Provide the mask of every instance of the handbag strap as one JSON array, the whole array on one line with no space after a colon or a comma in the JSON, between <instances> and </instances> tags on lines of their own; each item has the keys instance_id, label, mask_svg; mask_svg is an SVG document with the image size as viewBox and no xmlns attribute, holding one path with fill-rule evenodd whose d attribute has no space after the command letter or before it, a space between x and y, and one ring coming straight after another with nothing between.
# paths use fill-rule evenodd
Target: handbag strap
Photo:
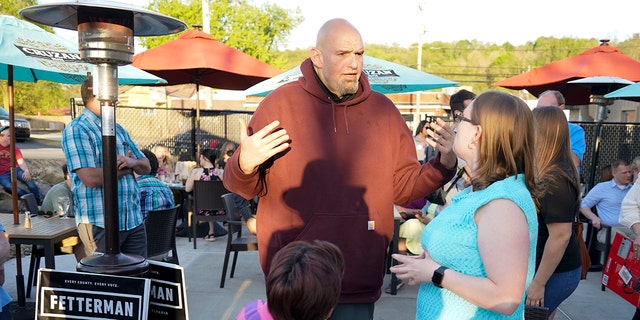
<instances>
[{"instance_id":1,"label":"handbag strap","mask_svg":"<svg viewBox=\"0 0 640 320\"><path fill-rule=\"evenodd\" d=\"M463 167L461 168L460 168L458 172L445 192L446 193L447 193L456 185L459 180L466 172L465 168Z\"/></svg>"}]
</instances>

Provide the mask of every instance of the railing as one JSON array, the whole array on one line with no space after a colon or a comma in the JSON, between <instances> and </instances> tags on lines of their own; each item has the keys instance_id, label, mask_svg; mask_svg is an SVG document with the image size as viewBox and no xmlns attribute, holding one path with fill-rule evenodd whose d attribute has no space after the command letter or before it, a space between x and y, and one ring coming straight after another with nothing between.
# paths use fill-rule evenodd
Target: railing
<instances>
[{"instance_id":1,"label":"railing","mask_svg":"<svg viewBox=\"0 0 640 320\"><path fill-rule=\"evenodd\" d=\"M247 123L254 112L231 110L200 110L200 132L196 137L196 109L172 109L139 107L117 106L116 111L116 121L127 130L140 149L150 149L154 146L160 144L166 145L177 161L188 161L195 160L197 143L199 140L201 149L219 147L224 141L232 141L239 144L240 136L239 118L243 118Z\"/></svg>"},{"instance_id":2,"label":"railing","mask_svg":"<svg viewBox=\"0 0 640 320\"><path fill-rule=\"evenodd\" d=\"M131 135L140 148L151 148L155 145L162 144L167 146L176 160L183 161L195 160L196 142L198 137L202 148L216 148L225 141L232 141L239 144L240 136L238 119L243 118L247 123L254 112L250 111L228 110L200 110L200 134L196 137L196 109L173 109L117 106L116 119ZM592 166L595 146L595 134L596 122L573 122L579 125L585 130L586 148L580 174L582 182L589 183L592 173L594 177L594 184L600 182L600 171L616 160L623 159L630 162L633 158L640 155L640 123L623 123L603 122L602 127L602 137L594 171Z\"/></svg>"}]
</instances>

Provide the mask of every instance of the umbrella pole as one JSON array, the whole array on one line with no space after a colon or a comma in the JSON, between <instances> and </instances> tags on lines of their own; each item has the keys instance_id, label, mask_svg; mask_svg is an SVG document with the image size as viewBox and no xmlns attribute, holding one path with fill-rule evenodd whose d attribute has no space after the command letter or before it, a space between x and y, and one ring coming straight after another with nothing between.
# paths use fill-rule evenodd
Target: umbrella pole
<instances>
[{"instance_id":1,"label":"umbrella pole","mask_svg":"<svg viewBox=\"0 0 640 320\"><path fill-rule=\"evenodd\" d=\"M607 108L606 104L599 104L596 116L596 124L595 128L594 141L594 148L592 154L591 169L588 187L587 190L589 190L593 187L595 183L595 179L597 168L601 137L602 133L602 124L607 112Z\"/></svg>"},{"instance_id":2,"label":"umbrella pole","mask_svg":"<svg viewBox=\"0 0 640 320\"><path fill-rule=\"evenodd\" d=\"M8 93L7 91L9 110L10 134L10 149L12 197L12 207L14 222L17 226L19 224L18 205L16 174L16 163L15 140L14 113L14 87L13 74L14 72L13 65L8 65L8 83ZM16 286L18 298L18 305L22 307L26 305L24 281L24 277L22 273L22 268L21 251L20 245L16 245L16 251L15 253L17 270L16 275Z\"/></svg>"},{"instance_id":3,"label":"umbrella pole","mask_svg":"<svg viewBox=\"0 0 640 320\"><path fill-rule=\"evenodd\" d=\"M197 164L199 163L201 148L201 144L200 123L200 104L199 85L199 81L196 81L196 158L195 160Z\"/></svg>"},{"instance_id":4,"label":"umbrella pole","mask_svg":"<svg viewBox=\"0 0 640 320\"><path fill-rule=\"evenodd\" d=\"M16 176L16 162L15 139L14 114L14 87L13 74L14 72L13 65L8 65L8 94L10 136L10 168L11 172L12 202L12 209L14 221L14 224L18 225L19 224L17 187Z\"/></svg>"}]
</instances>

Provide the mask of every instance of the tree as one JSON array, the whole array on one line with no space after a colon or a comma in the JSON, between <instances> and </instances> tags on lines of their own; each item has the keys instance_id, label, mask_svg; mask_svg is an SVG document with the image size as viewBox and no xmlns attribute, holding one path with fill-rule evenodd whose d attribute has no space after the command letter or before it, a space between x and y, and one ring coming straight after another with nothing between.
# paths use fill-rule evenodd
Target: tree
<instances>
[{"instance_id":1,"label":"tree","mask_svg":"<svg viewBox=\"0 0 640 320\"><path fill-rule=\"evenodd\" d=\"M17 113L30 114L36 114L39 112L47 114L49 109L67 108L69 99L72 96L69 90L70 86L63 85L46 81L42 81L35 83L28 83L16 81L14 84L14 108ZM38 4L37 0L0 0L0 13L14 16L20 19L19 11L26 7ZM8 102L7 91L7 81L0 81L0 105L6 107ZM51 27L40 25L38 26L51 32Z\"/></svg>"},{"instance_id":2,"label":"tree","mask_svg":"<svg viewBox=\"0 0 640 320\"><path fill-rule=\"evenodd\" d=\"M210 22L210 28L212 36L224 43L260 60L282 69L286 62L282 57L275 52L278 46L284 44L292 29L303 20L298 11L292 12L276 5L266 4L259 7L250 4L245 0L214 0L210 6L211 17ZM154 0L149 4L148 9L182 20L188 25L201 24L201 0L186 0L182 1L160 0ZM179 35L169 35L165 36L141 38L141 44L147 48L152 48L175 38Z\"/></svg>"}]
</instances>

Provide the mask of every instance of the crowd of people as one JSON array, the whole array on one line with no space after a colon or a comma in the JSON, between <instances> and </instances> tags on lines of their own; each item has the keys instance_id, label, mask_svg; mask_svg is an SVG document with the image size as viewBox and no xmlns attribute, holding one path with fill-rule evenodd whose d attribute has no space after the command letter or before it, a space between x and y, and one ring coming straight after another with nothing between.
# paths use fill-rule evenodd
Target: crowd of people
<instances>
[{"instance_id":1,"label":"crowd of people","mask_svg":"<svg viewBox=\"0 0 640 320\"><path fill-rule=\"evenodd\" d=\"M204 149L184 182L185 192L193 192L195 180L219 180L235 195L234 201L249 231L258 237L260 262L266 281L266 300L254 301L243 309L236 319L373 319L376 301L381 297L389 244L394 233L394 211L403 218L399 233L399 253L392 256L398 263L390 268L402 284L419 285L416 319L523 319L526 306L546 308L552 320L559 305L577 289L582 271L579 241L572 226L580 213L596 228L608 227L634 240L634 257L640 259L640 183L637 178L640 157L630 164L621 159L610 165L612 180L599 182L582 199L579 172L585 149L584 129L566 120L563 95L557 91L543 92L533 111L521 98L492 89L478 94L462 89L451 97L451 119L420 120L413 135L397 109L387 97L373 90L363 70L364 44L359 31L345 19L331 19L320 28L315 46L301 66L302 77L273 91L261 103L248 124L240 119L240 143L227 142L216 149ZM78 259L105 251L105 232L102 155L101 110L88 76L80 89L86 109L63 130L62 147L67 162L63 169L65 179L42 197L17 148L17 175L30 191L19 189L18 194L33 193L45 210L54 205L50 198L63 194L70 196L83 252ZM140 150L124 128L116 124L117 179L120 252L147 257L144 223L148 211L175 207L174 195L165 182L176 177L176 165L168 148L160 144L149 150ZM11 192L6 153L9 130L0 129L0 185ZM437 190L445 193L442 204L427 199ZM216 225L211 221L205 240L214 241ZM0 243L0 262L4 260L4 243ZM260 198L256 213L250 200ZM598 242L611 241L599 233Z\"/></svg>"}]
</instances>

